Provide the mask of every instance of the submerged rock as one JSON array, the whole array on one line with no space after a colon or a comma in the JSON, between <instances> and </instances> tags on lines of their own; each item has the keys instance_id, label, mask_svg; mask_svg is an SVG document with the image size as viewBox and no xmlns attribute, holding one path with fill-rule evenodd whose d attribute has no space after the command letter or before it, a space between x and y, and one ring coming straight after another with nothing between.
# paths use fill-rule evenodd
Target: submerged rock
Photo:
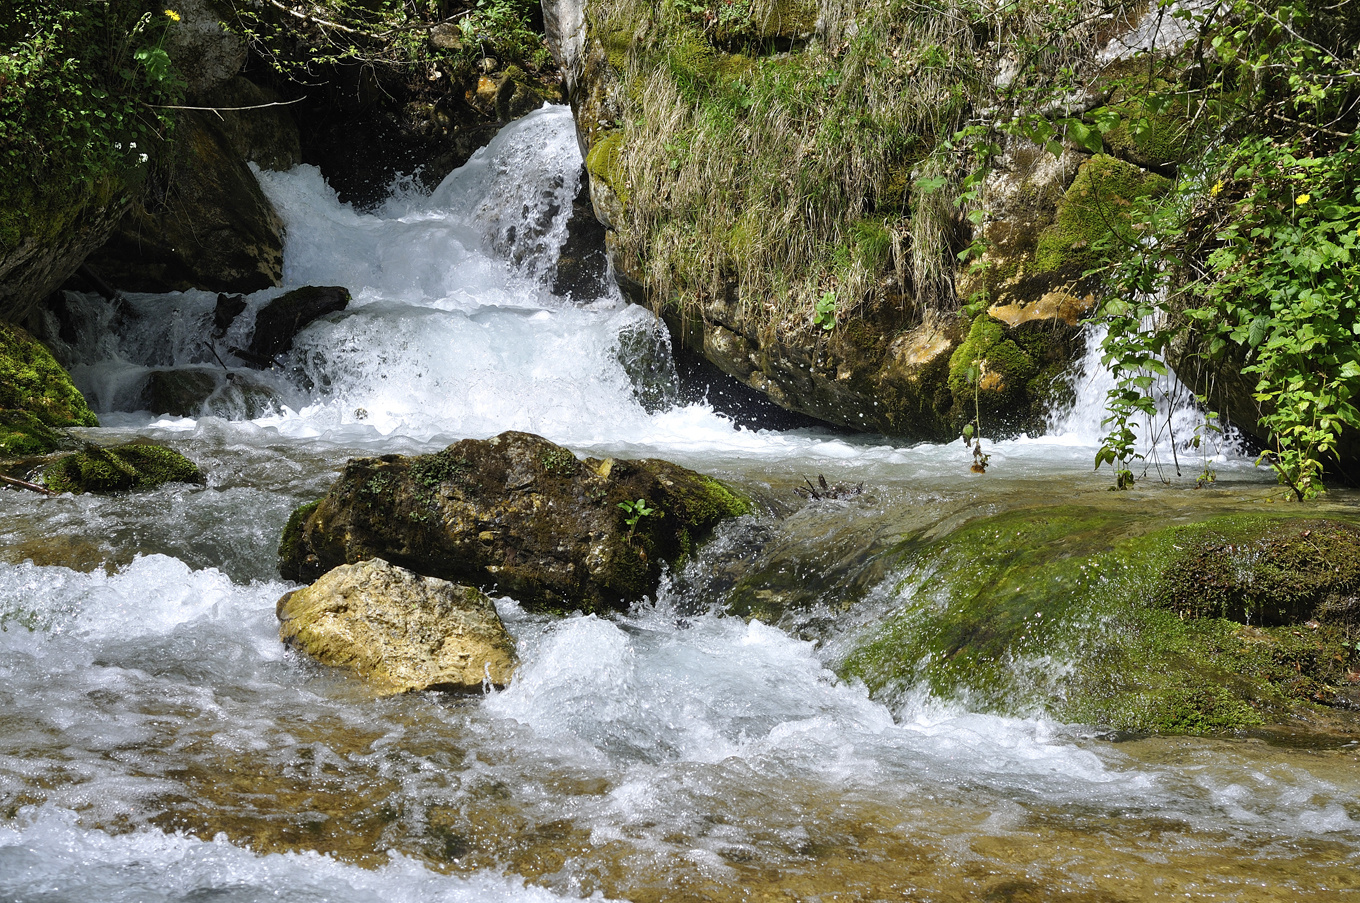
<instances>
[{"instance_id":1,"label":"submerged rock","mask_svg":"<svg viewBox=\"0 0 1360 903\"><path fill-rule=\"evenodd\" d=\"M942 698L966 698L973 709L1011 714L1045 713L1057 719L1137 732L1201 734L1300 720L1336 725L1339 709L1360 708L1360 553L1360 526L1340 521L1254 515L1228 515L1167 529L1162 518L1115 509L1045 506L975 520L940 540L910 543L903 551L912 563L897 592L903 606L870 633L844 662L843 674L863 679L875 694L890 696L923 688Z\"/></svg>"},{"instance_id":2,"label":"submerged rock","mask_svg":"<svg viewBox=\"0 0 1360 903\"><path fill-rule=\"evenodd\" d=\"M284 595L277 606L282 641L327 665L346 668L360 674L386 695L421 690L477 691L487 683L500 688L508 684L518 664L514 644L490 599L477 589L419 575L378 558L334 568L310 586Z\"/></svg>"},{"instance_id":3,"label":"submerged rock","mask_svg":"<svg viewBox=\"0 0 1360 903\"><path fill-rule=\"evenodd\" d=\"M84 450L61 458L44 469L41 481L54 492L99 493L150 488L169 482L203 483L204 479L197 466L178 452L167 447L142 443L135 443L113 448L89 446Z\"/></svg>"},{"instance_id":4,"label":"submerged rock","mask_svg":"<svg viewBox=\"0 0 1360 903\"><path fill-rule=\"evenodd\" d=\"M351 460L323 500L295 511L279 545L281 574L303 581L341 564L381 557L425 575L466 582L510 594L526 605L558 610L622 608L656 589L663 564L678 564L721 520L748 512L751 503L721 482L662 460L619 461L577 458L571 451L530 433L507 432L488 440L464 440L436 454L411 457L395 455Z\"/></svg>"}]
</instances>

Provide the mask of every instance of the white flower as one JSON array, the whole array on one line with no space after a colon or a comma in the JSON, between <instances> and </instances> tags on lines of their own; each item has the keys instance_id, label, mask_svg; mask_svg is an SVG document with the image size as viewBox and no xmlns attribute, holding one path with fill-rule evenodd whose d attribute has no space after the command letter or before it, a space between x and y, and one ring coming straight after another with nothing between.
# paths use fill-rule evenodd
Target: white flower
<instances>
[{"instance_id":1,"label":"white flower","mask_svg":"<svg viewBox=\"0 0 1360 903\"><path fill-rule=\"evenodd\" d=\"M139 155L139 163L144 164L148 162L148 156L145 152Z\"/></svg>"}]
</instances>

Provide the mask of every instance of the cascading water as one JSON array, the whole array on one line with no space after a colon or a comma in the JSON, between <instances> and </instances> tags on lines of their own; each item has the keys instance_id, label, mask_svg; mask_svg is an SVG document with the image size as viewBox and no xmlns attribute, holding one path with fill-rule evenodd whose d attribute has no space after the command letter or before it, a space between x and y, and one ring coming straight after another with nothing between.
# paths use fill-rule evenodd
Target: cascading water
<instances>
[{"instance_id":1,"label":"cascading water","mask_svg":"<svg viewBox=\"0 0 1360 903\"><path fill-rule=\"evenodd\" d=\"M812 432L741 430L703 405L679 405L639 388L639 369L664 374L664 336L650 316L602 289L595 297L556 298L545 288L581 164L568 111L549 107L515 124L429 196L400 192L373 214L341 206L313 168L259 176L287 223L286 282L350 287L352 306L310 325L273 371L251 370L229 350L246 346L251 315L279 291L259 292L225 334L213 336L213 297L203 293L69 301L63 350L113 438L135 434L170 440L204 467L209 484L100 498L0 492L0 900L542 900L558 898L932 900L1331 900L1359 888L1360 786L1353 747L1296 751L1243 741L1151 740L1114 744L1048 720L968 713L957 701L910 695L890 709L834 676L837 626L820 645L720 612L722 582L708 573L748 536L817 528L820 572L853 575L868 550L945 519L1026 500L1104 491L1108 477L1092 473L1090 426L995 445L987 475L970 474L964 445L903 447ZM854 501L738 524L626 617L544 617L498 601L525 663L510 688L472 701L424 695L375 700L353 681L288 654L277 641L274 545L291 507L319 496L347 455L422 451L507 429L526 429L591 453L662 456L730 478L786 509L804 476L867 484ZM187 369L211 375L215 388L193 416L162 417L143 411L148 373ZM876 577L866 607L893 605L895 577ZM1260 481L1245 465L1226 458L1220 483Z\"/></svg>"}]
</instances>

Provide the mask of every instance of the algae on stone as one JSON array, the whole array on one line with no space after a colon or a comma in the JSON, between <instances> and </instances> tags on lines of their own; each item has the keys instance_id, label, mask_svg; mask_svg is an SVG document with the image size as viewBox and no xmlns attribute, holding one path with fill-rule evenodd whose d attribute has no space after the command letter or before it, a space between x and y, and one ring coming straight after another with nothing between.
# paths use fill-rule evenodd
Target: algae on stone
<instances>
[{"instance_id":1,"label":"algae on stone","mask_svg":"<svg viewBox=\"0 0 1360 903\"><path fill-rule=\"evenodd\" d=\"M89 445L85 450L62 457L44 469L41 480L54 492L101 493L150 488L169 482L202 483L204 478L197 466L174 449L142 442L111 448Z\"/></svg>"},{"instance_id":2,"label":"algae on stone","mask_svg":"<svg viewBox=\"0 0 1360 903\"><path fill-rule=\"evenodd\" d=\"M964 700L975 710L1048 716L1129 731L1168 733L1219 732L1317 714L1319 703L1352 703L1360 694L1349 676L1357 666L1355 605L1357 576L1353 563L1338 567L1328 553L1360 543L1360 528L1345 523L1278 517L1227 515L1169 529L1153 517L1092 508L1053 507L1020 510L971 522L943 539L904 550L913 563L898 591L905 605L867 636L844 661L843 674L864 680L874 694L903 693L922 686L937 696ZM1291 601L1275 624L1235 621L1221 615L1270 609L1282 591ZM1257 590L1272 594L1269 602L1253 602Z\"/></svg>"},{"instance_id":3,"label":"algae on stone","mask_svg":"<svg viewBox=\"0 0 1360 903\"><path fill-rule=\"evenodd\" d=\"M514 644L490 599L477 589L419 575L377 558L332 569L310 586L283 595L277 606L282 641L325 664L354 670L386 695L421 690L480 691L486 683L499 688L508 684L518 664Z\"/></svg>"}]
</instances>

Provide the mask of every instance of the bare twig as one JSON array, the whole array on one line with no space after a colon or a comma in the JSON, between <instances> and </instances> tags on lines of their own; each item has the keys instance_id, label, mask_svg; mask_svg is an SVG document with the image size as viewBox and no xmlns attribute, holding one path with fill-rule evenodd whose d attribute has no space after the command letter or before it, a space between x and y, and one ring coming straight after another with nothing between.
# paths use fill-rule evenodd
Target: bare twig
<instances>
[{"instance_id":1,"label":"bare twig","mask_svg":"<svg viewBox=\"0 0 1360 903\"><path fill-rule=\"evenodd\" d=\"M0 474L0 482L19 488L49 496L57 494L51 490L43 486L37 484Z\"/></svg>"}]
</instances>

